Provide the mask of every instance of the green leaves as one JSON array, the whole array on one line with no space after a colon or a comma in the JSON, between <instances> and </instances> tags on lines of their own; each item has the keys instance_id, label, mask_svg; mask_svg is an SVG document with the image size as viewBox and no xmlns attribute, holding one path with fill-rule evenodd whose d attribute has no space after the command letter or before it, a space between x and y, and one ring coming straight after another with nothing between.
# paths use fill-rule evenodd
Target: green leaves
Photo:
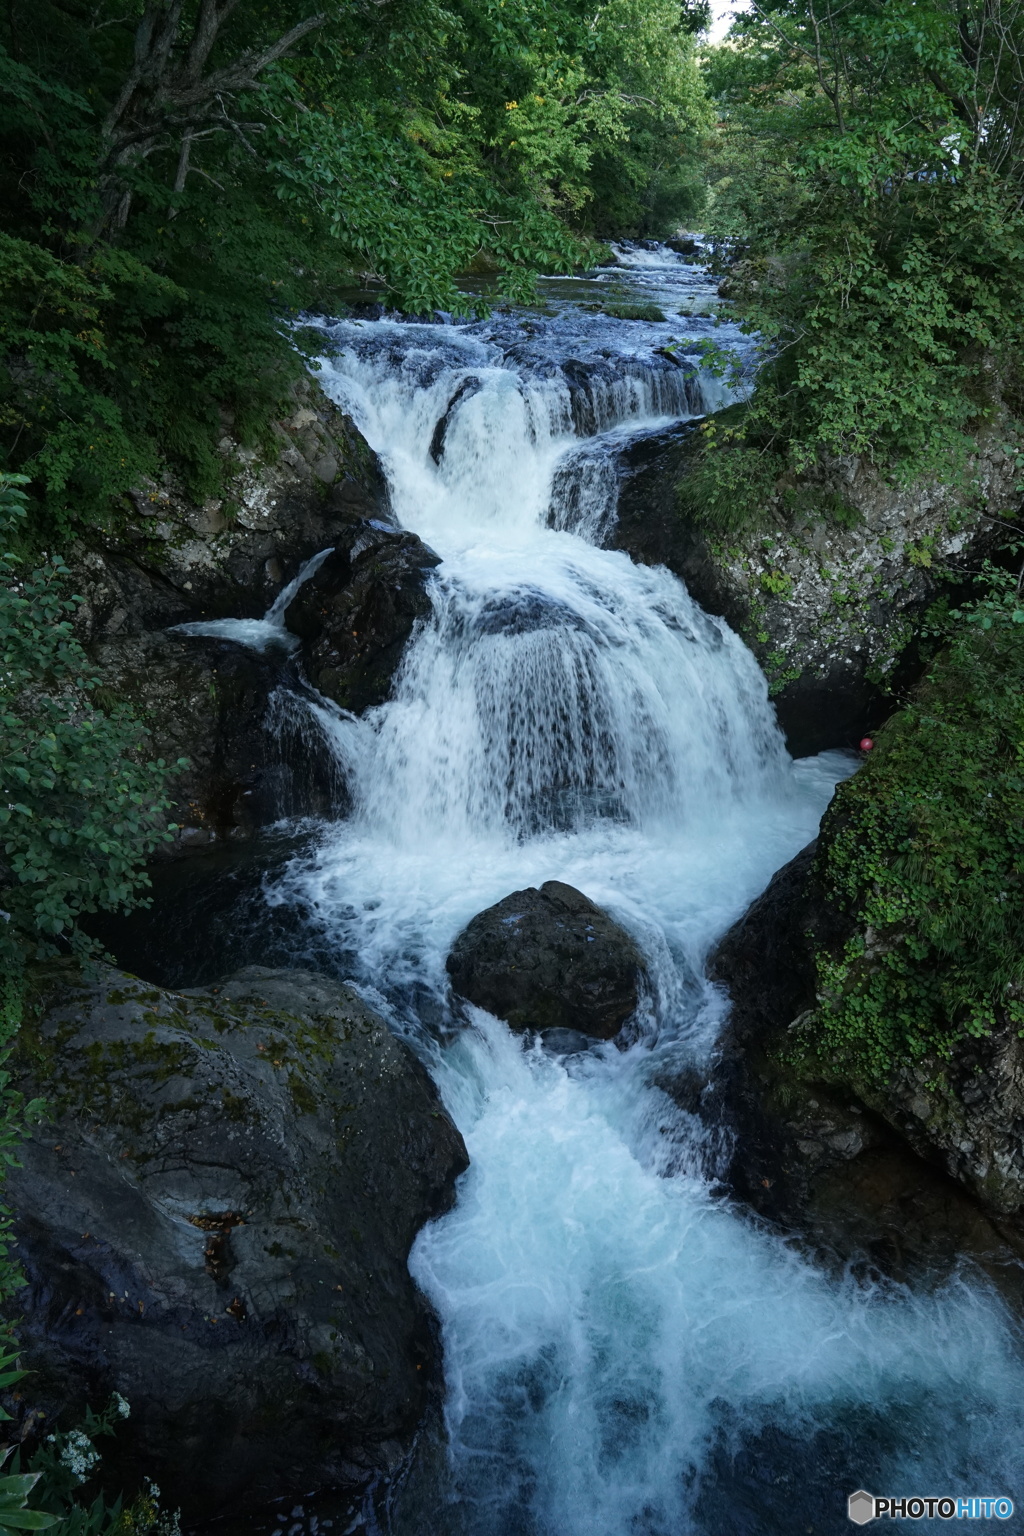
<instances>
[{"instance_id":1,"label":"green leaves","mask_svg":"<svg viewBox=\"0 0 1024 1536\"><path fill-rule=\"evenodd\" d=\"M590 232L661 233L696 208L701 192L695 152L710 120L689 33L694 16L675 0L607 0L596 8L574 0L391 0L388 5L328 3L328 20L221 102L187 140L183 116L158 100L170 76L129 88L134 59L150 56L138 9L103 0L87 14L65 7L0 15L0 466L30 472L48 523L62 537L81 519L104 522L132 489L169 466L198 501L218 493L224 471L222 410L246 445L269 437L302 365L289 324L304 311L343 310L345 292L372 281L388 303L412 313L478 313L486 301L456 281L478 259L504 270L503 297L528 303L537 271L566 271L595 259ZM220 22L215 67L244 66L311 13L295 0L228 8ZM175 47L152 63L157 75L188 54L197 10L179 6ZM124 153L111 159L115 121Z\"/></svg>"},{"instance_id":2,"label":"green leaves","mask_svg":"<svg viewBox=\"0 0 1024 1536\"><path fill-rule=\"evenodd\" d=\"M58 1523L58 1516L27 1508L28 1497L39 1481L41 1473L30 1473L17 1475L0 1476L0 1536L6 1531L44 1530Z\"/></svg>"},{"instance_id":3,"label":"green leaves","mask_svg":"<svg viewBox=\"0 0 1024 1536\"><path fill-rule=\"evenodd\" d=\"M859 0L851 5L812 10L805 0L787 0L768 11L758 9L737 22L736 45L713 54L706 73L728 115L711 170L710 230L745 259L731 284L744 321L766 339L766 362L748 419L753 439L771 440L798 472L829 456L865 456L909 477L947 470L967 453L972 432L999 413L997 373L1024 349L1024 322L1018 297L1024 282L1024 126L1016 106L1024 76L1024 13L998 1L990 13L971 1L959 9L904 0L880 8Z\"/></svg>"},{"instance_id":4,"label":"green leaves","mask_svg":"<svg viewBox=\"0 0 1024 1536\"><path fill-rule=\"evenodd\" d=\"M970 607L950 615L947 650L937 658L915 700L880 732L870 760L856 777L842 786L823 826L823 873L833 898L853 916L856 934L842 953L819 953L819 1050L840 1055L871 1078L882 1081L902 1058L948 1058L958 1040L1024 1024L1024 629L1018 627L1005 582Z\"/></svg>"},{"instance_id":5,"label":"green leaves","mask_svg":"<svg viewBox=\"0 0 1024 1536\"><path fill-rule=\"evenodd\" d=\"M0 554L0 885L0 959L8 970L16 970L26 955L49 953L58 939L81 950L89 946L75 924L82 913L128 908L137 903L148 885L143 859L168 837L164 788L169 771L164 764L144 761L145 731L127 711L104 712L91 701L98 677L74 635L71 619L77 602L67 592L67 568L58 556L29 571L10 552ZM24 516L25 494L14 480L0 475L0 535L9 537Z\"/></svg>"}]
</instances>

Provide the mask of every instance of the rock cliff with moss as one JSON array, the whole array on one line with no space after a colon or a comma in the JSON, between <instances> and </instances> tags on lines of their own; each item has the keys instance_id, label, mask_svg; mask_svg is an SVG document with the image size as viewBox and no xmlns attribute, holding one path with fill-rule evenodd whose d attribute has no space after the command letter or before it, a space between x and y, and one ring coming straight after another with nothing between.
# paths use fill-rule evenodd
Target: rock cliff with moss
<instances>
[{"instance_id":1,"label":"rock cliff with moss","mask_svg":"<svg viewBox=\"0 0 1024 1536\"><path fill-rule=\"evenodd\" d=\"M913 679L915 634L930 603L954 581L966 579L1003 538L1002 521L1013 518L1020 505L1021 460L1017 434L1004 422L1005 436L994 430L978 441L973 455L956 475L900 485L860 458L828 462L812 473L779 481L754 518L733 531L718 530L687 501L684 488L694 469L700 429L689 424L639 441L625 452L617 522L609 541L644 562L665 564L683 578L700 605L726 618L750 646L764 670L791 750L796 756L851 744L886 717L891 689Z\"/></svg>"},{"instance_id":2,"label":"rock cliff with moss","mask_svg":"<svg viewBox=\"0 0 1024 1536\"><path fill-rule=\"evenodd\" d=\"M914 1156L925 1164L905 1186L911 1204L931 1188L947 1213L934 1219L933 1240L969 1226L988 1229L982 1247L1024 1251L1024 781L1024 627L1010 586L1011 603L977 610L932 661L905 707L886 724L866 765L838 790L816 845L785 869L722 943L711 966L734 1000L722 1058L738 1120L734 1178L747 1199L783 1220L812 1213L824 1180L849 1212L867 1160ZM888 1241L899 1239L899 1213L890 1211Z\"/></svg>"},{"instance_id":3,"label":"rock cliff with moss","mask_svg":"<svg viewBox=\"0 0 1024 1536\"><path fill-rule=\"evenodd\" d=\"M120 515L73 546L70 558L80 604L75 626L103 674L105 701L130 703L151 731L146 750L169 761L187 756L189 765L172 781L172 818L179 827L170 853L198 851L217 842L242 840L277 817L344 807L344 792L327 758L287 709L280 684L302 689L305 675L322 682L323 656L342 645L327 691L343 706L359 710L384 699L414 622L427 608L424 583L437 558L414 536L394 528L381 466L351 421L308 379L295 387L292 413L274 424L270 439L259 449L242 448L227 418L218 449L225 462L225 495L198 505L189 499L169 472L162 482L140 486ZM182 634L175 626L225 618L260 618L313 554L335 550L319 585L331 574L330 600L312 611L305 593L293 643L256 650L223 637Z\"/></svg>"}]
</instances>

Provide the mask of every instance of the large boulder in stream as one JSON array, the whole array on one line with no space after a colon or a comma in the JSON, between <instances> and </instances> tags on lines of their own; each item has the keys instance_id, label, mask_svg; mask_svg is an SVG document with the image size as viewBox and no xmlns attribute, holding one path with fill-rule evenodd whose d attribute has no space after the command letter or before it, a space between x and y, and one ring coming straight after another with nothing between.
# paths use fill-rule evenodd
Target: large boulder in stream
<instances>
[{"instance_id":1,"label":"large boulder in stream","mask_svg":"<svg viewBox=\"0 0 1024 1536\"><path fill-rule=\"evenodd\" d=\"M441 559L414 534L372 521L361 525L356 539L342 542L302 587L286 612L288 629L303 639L306 670L317 689L347 710L358 711L383 702L390 693L392 680L416 622L429 614L431 608L426 579Z\"/></svg>"},{"instance_id":2,"label":"large boulder in stream","mask_svg":"<svg viewBox=\"0 0 1024 1536\"><path fill-rule=\"evenodd\" d=\"M16 1052L20 1087L47 1097L53 1119L32 1131L8 1180L7 1197L16 1214L17 1255L28 1284L16 1299L27 1377L23 1405L31 1421L76 1423L88 1403L100 1407L116 1389L132 1409L105 1461L112 1482L130 1489L148 1475L190 1519L261 1500L363 1481L399 1461L420 1418L436 1354L430 1313L408 1274L407 1255L419 1226L451 1205L456 1177L468 1165L464 1145L421 1064L353 990L319 974L251 967L216 986L174 994L103 966L89 977L67 962L40 968Z\"/></svg>"},{"instance_id":3,"label":"large boulder in stream","mask_svg":"<svg viewBox=\"0 0 1024 1536\"><path fill-rule=\"evenodd\" d=\"M617 922L574 887L550 880L540 887L518 891L477 915L458 936L446 963L456 993L506 1021L514 1029L569 1029L601 1039L612 1038L637 1009L646 965L634 940Z\"/></svg>"}]
</instances>

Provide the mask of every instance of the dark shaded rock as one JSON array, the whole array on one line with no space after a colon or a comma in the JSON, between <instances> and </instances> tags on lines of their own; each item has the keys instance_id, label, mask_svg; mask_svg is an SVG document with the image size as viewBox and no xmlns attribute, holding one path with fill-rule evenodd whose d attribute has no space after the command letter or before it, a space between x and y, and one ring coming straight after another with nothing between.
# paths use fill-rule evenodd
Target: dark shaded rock
<instances>
[{"instance_id":1,"label":"dark shaded rock","mask_svg":"<svg viewBox=\"0 0 1024 1536\"><path fill-rule=\"evenodd\" d=\"M701 248L698 242L692 238L671 238L664 242L669 249L684 257L695 257L701 255Z\"/></svg>"},{"instance_id":2,"label":"dark shaded rock","mask_svg":"<svg viewBox=\"0 0 1024 1536\"><path fill-rule=\"evenodd\" d=\"M719 945L709 964L709 975L726 987L733 1001L712 1083L705 1091L704 1106L728 1121L733 1134L726 1180L732 1190L766 1218L801 1231L845 1259L858 1255L902 1279L916 1269L952 1266L968 1252L1020 1301L1020 1271L1013 1250L1024 1247L992 1208L982 1209L934 1141L908 1136L899 1118L909 1095L898 1078L874 1095L849 1079L832 1063L820 1063L800 1052L792 1026L807 1027L816 1005L815 948L842 949L854 925L827 900L816 876L814 843L783 868ZM692 1084L684 1082L675 1096L692 1095Z\"/></svg>"},{"instance_id":3,"label":"dark shaded rock","mask_svg":"<svg viewBox=\"0 0 1024 1536\"><path fill-rule=\"evenodd\" d=\"M292 861L313 856L319 823L299 819L259 829L253 836L212 841L199 856L164 860L151 864L147 905L125 913L89 915L81 926L100 942L117 966L167 989L214 984L225 975L251 964L290 969L298 966L338 976L355 967L357 957L340 953L336 937L317 926L314 913L298 893L288 902L267 904L267 892L286 878Z\"/></svg>"},{"instance_id":4,"label":"dark shaded rock","mask_svg":"<svg viewBox=\"0 0 1024 1536\"><path fill-rule=\"evenodd\" d=\"M299 592L285 614L289 629L304 640L303 655L313 686L347 710L358 711L386 700L405 646L417 621L431 612L426 580L441 559L415 535L374 522L361 524L355 538L341 543Z\"/></svg>"},{"instance_id":5,"label":"dark shaded rock","mask_svg":"<svg viewBox=\"0 0 1024 1536\"><path fill-rule=\"evenodd\" d=\"M456 993L508 1022L513 1029L569 1030L609 1040L636 1010L645 967L641 953L630 935L579 891L558 881L548 881L541 887L516 892L476 916L458 937L446 963Z\"/></svg>"},{"instance_id":6,"label":"dark shaded rock","mask_svg":"<svg viewBox=\"0 0 1024 1536\"><path fill-rule=\"evenodd\" d=\"M423 1067L352 990L318 974L250 968L215 987L184 993L165 992L105 966L90 980L66 963L35 974L36 1005L18 1041L21 1086L47 1094L55 1119L32 1133L7 1184L27 1286L18 1298L32 1407L72 1420L116 1389L132 1406L108 1470L130 1490L144 1474L159 1481L169 1503L193 1518L225 1507L366 1480L399 1459L421 1413L435 1356L430 1317L406 1270L407 1252L420 1225L452 1204L455 1177L468 1165L464 1147Z\"/></svg>"},{"instance_id":7,"label":"dark shaded rock","mask_svg":"<svg viewBox=\"0 0 1024 1536\"><path fill-rule=\"evenodd\" d=\"M331 753L289 691L303 687L284 649L262 651L217 638L156 631L95 646L94 656L103 673L104 691L119 699L129 698L149 730L146 752L171 762L184 755L189 765L169 782L170 818L180 830L162 852L168 855L196 852L216 842L243 840L282 817L337 811L345 806L345 787Z\"/></svg>"},{"instance_id":8,"label":"dark shaded rock","mask_svg":"<svg viewBox=\"0 0 1024 1536\"><path fill-rule=\"evenodd\" d=\"M450 399L445 411L435 426L429 449L430 455L435 464L439 464L443 456L448 431L455 413L464 400L478 393L482 386L479 378L471 376L462 381Z\"/></svg>"}]
</instances>

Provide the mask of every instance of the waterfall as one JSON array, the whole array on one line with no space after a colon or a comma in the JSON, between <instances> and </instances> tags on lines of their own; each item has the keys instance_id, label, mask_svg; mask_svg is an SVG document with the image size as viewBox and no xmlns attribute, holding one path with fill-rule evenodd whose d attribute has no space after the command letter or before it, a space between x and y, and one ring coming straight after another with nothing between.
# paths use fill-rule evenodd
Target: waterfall
<instances>
[{"instance_id":1,"label":"waterfall","mask_svg":"<svg viewBox=\"0 0 1024 1536\"><path fill-rule=\"evenodd\" d=\"M1024 1375L1001 1307L981 1282L964 1277L927 1291L830 1275L719 1197L716 1136L656 1086L668 1068L707 1065L726 1004L701 971L709 948L781 864L809 840L849 759L836 752L794 764L785 752L762 674L738 637L695 605L678 579L599 546L614 511L617 450L628 436L713 409L729 398L721 382L657 353L679 321L633 323L583 311L556 292L547 312L458 326L354 321L326 324L321 383L355 418L386 466L395 515L443 556L432 582L432 614L412 638L391 700L359 719L309 704L345 775L351 807L267 894L273 904L301 903L344 964L427 1059L472 1155L454 1210L419 1234L410 1267L438 1313L444 1338L446 1447L440 1469L413 1471L388 1516L394 1536L463 1532L465 1536L755 1536L845 1529L845 1498L858 1484L886 1492L1012 1492ZM476 912L513 890L552 878L569 882L612 911L636 936L650 959L655 996L627 1040L562 1058L513 1038L504 1024L475 1009L461 1025L452 1017L443 964L454 935ZM645 252L626 277L661 303L709 294L707 280L668 253Z\"/></svg>"},{"instance_id":2,"label":"waterfall","mask_svg":"<svg viewBox=\"0 0 1024 1536\"><path fill-rule=\"evenodd\" d=\"M262 651L275 648L291 651L297 648L297 638L289 632L284 622L287 609L302 585L313 576L334 549L327 547L304 562L293 579L286 584L260 619L244 619L230 618L190 621L172 627L171 632L189 636L226 639Z\"/></svg>"}]
</instances>

